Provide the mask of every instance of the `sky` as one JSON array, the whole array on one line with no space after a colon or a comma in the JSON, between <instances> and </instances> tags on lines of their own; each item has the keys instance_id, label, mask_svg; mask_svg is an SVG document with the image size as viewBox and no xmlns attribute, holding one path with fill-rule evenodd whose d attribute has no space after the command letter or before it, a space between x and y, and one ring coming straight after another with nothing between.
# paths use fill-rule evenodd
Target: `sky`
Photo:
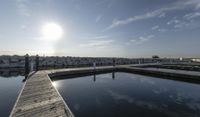
<instances>
[{"instance_id":1,"label":"sky","mask_svg":"<svg viewBox=\"0 0 200 117\"><path fill-rule=\"evenodd\" d=\"M200 57L200 6L200 0L0 0L0 55L11 55L15 54L22 55L29 53L31 56L36 54L50 56L79 56L102 57L129 57L133 58L142 57L150 57L153 55L158 55L161 57ZM62 35L57 39L48 39L49 36L44 37L44 26L51 23L55 24L62 30ZM49 32L56 34L61 32L53 29Z\"/></svg>"}]
</instances>

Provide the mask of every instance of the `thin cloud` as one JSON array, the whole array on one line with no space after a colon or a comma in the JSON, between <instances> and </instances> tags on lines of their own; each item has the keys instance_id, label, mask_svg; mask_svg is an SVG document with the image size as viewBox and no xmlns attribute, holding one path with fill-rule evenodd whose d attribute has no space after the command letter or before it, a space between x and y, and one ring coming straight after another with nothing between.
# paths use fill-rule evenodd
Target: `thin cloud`
<instances>
[{"instance_id":1,"label":"thin cloud","mask_svg":"<svg viewBox=\"0 0 200 117\"><path fill-rule=\"evenodd\" d=\"M157 26L153 26L151 29L155 31L162 32L167 32L168 30L169 29L160 28L160 26L156 25Z\"/></svg>"},{"instance_id":2,"label":"thin cloud","mask_svg":"<svg viewBox=\"0 0 200 117\"><path fill-rule=\"evenodd\" d=\"M195 18L200 17L200 12L193 12L195 13L190 13L185 15L184 18L188 20L194 19Z\"/></svg>"},{"instance_id":3,"label":"thin cloud","mask_svg":"<svg viewBox=\"0 0 200 117\"><path fill-rule=\"evenodd\" d=\"M182 21L178 20L175 16L174 18L167 22L167 25L176 24L180 23Z\"/></svg>"},{"instance_id":4,"label":"thin cloud","mask_svg":"<svg viewBox=\"0 0 200 117\"><path fill-rule=\"evenodd\" d=\"M91 40L102 39L106 39L110 37L106 35L95 35L97 36L93 35L88 35L90 36L83 37L83 39Z\"/></svg>"},{"instance_id":5,"label":"thin cloud","mask_svg":"<svg viewBox=\"0 0 200 117\"><path fill-rule=\"evenodd\" d=\"M195 9L200 9L200 0L186 0L188 1L185 0L184 5L189 6L187 5L191 5L195 7Z\"/></svg>"},{"instance_id":6,"label":"thin cloud","mask_svg":"<svg viewBox=\"0 0 200 117\"><path fill-rule=\"evenodd\" d=\"M162 18L166 17L166 13L164 12L157 17Z\"/></svg>"},{"instance_id":7,"label":"thin cloud","mask_svg":"<svg viewBox=\"0 0 200 117\"><path fill-rule=\"evenodd\" d=\"M101 14L97 16L95 20L96 23L100 21L102 19L102 15Z\"/></svg>"},{"instance_id":8,"label":"thin cloud","mask_svg":"<svg viewBox=\"0 0 200 117\"><path fill-rule=\"evenodd\" d=\"M163 33L168 31L168 29L160 28L162 29L158 29L159 32L163 32Z\"/></svg>"},{"instance_id":9,"label":"thin cloud","mask_svg":"<svg viewBox=\"0 0 200 117\"><path fill-rule=\"evenodd\" d=\"M147 36L141 36L137 39L132 39L129 41L130 42L126 44L130 45L131 44L140 45L144 43L149 41L151 39L155 37L154 35L149 35Z\"/></svg>"},{"instance_id":10,"label":"thin cloud","mask_svg":"<svg viewBox=\"0 0 200 117\"><path fill-rule=\"evenodd\" d=\"M23 24L24 25L22 25L19 27L23 30L27 28L27 26Z\"/></svg>"},{"instance_id":11,"label":"thin cloud","mask_svg":"<svg viewBox=\"0 0 200 117\"><path fill-rule=\"evenodd\" d=\"M155 26L154 27L153 25L152 30L155 30L159 28L159 26L157 25Z\"/></svg>"},{"instance_id":12,"label":"thin cloud","mask_svg":"<svg viewBox=\"0 0 200 117\"><path fill-rule=\"evenodd\" d=\"M181 29L182 28L190 25L190 22L187 22L183 20L180 20L175 17L173 18L169 21L168 20L167 25L169 25L173 26L173 28L177 29Z\"/></svg>"},{"instance_id":13,"label":"thin cloud","mask_svg":"<svg viewBox=\"0 0 200 117\"><path fill-rule=\"evenodd\" d=\"M99 47L97 48L101 47L105 47L108 46L114 42L114 40L91 40L87 43L81 44L78 46L83 47Z\"/></svg>"},{"instance_id":14,"label":"thin cloud","mask_svg":"<svg viewBox=\"0 0 200 117\"><path fill-rule=\"evenodd\" d=\"M18 11L21 15L29 17L30 15L31 17L31 15L29 11L27 5L28 0L16 0L17 4Z\"/></svg>"},{"instance_id":15,"label":"thin cloud","mask_svg":"<svg viewBox=\"0 0 200 117\"><path fill-rule=\"evenodd\" d=\"M136 21L150 19L150 18L154 18L156 17L161 18L166 16L166 12L168 12L176 10L181 10L187 7L195 7L195 9L199 9L200 7L200 0L192 0L188 1L184 0L180 2L178 2L174 4L170 7L161 8L153 11L152 12L148 12L144 14L131 17L130 17L126 19L121 20L115 19L113 20L111 25L109 25L106 29L105 27L104 31L114 28L125 25L129 24Z\"/></svg>"},{"instance_id":16,"label":"thin cloud","mask_svg":"<svg viewBox=\"0 0 200 117\"><path fill-rule=\"evenodd\" d=\"M109 37L107 36L98 36L94 37L94 39L104 39Z\"/></svg>"},{"instance_id":17,"label":"thin cloud","mask_svg":"<svg viewBox=\"0 0 200 117\"><path fill-rule=\"evenodd\" d=\"M148 12L142 15L135 16L122 20L120 20L114 19L111 25L106 28L105 30L107 30L120 26L128 24L136 21L149 19L152 18L158 17L164 13L170 11L180 9L180 7L169 7L167 8L163 8L150 12Z\"/></svg>"}]
</instances>

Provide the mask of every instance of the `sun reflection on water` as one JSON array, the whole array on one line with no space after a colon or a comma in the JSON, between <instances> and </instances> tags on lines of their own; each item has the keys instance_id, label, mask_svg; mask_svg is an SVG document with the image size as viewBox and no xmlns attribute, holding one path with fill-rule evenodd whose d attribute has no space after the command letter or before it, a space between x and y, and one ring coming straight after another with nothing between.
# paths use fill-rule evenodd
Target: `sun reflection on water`
<instances>
[{"instance_id":1,"label":"sun reflection on water","mask_svg":"<svg viewBox=\"0 0 200 117\"><path fill-rule=\"evenodd\" d=\"M58 87L58 83L54 81L53 80L52 85L57 88Z\"/></svg>"}]
</instances>

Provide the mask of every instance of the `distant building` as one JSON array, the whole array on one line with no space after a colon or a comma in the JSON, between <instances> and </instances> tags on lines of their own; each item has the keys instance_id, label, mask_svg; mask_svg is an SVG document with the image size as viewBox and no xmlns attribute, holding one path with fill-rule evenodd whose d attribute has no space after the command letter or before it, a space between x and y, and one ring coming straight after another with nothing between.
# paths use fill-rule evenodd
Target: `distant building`
<instances>
[{"instance_id":1,"label":"distant building","mask_svg":"<svg viewBox=\"0 0 200 117\"><path fill-rule=\"evenodd\" d=\"M93 66L93 62L97 63L96 64L96 66L100 66L113 65L113 58L111 57L73 57L69 56L65 57L51 56L42 56L40 57L39 58L39 67L42 68L46 68L48 67L53 68L58 68L77 67L82 67ZM159 58L159 56L155 55L156 56L152 56L152 58L115 58L115 64L118 65L131 64L135 64L142 63L140 64L147 63L155 63L160 62L164 63L175 62L180 62L180 59L176 58ZM20 56L14 55L16 56L0 56L0 68L23 68L25 63L25 58L24 56ZM29 59L30 63L33 62L35 63L36 56L30 56ZM197 61L196 58L195 60Z\"/></svg>"},{"instance_id":2,"label":"distant building","mask_svg":"<svg viewBox=\"0 0 200 117\"><path fill-rule=\"evenodd\" d=\"M192 62L200 62L200 58L195 58L190 60L194 61Z\"/></svg>"}]
</instances>

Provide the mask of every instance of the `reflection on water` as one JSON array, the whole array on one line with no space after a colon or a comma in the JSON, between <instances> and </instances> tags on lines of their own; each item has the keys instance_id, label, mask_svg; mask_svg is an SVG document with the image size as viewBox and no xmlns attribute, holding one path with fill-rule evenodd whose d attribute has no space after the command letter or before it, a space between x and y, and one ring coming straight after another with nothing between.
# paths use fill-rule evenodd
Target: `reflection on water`
<instances>
[{"instance_id":1,"label":"reflection on water","mask_svg":"<svg viewBox=\"0 0 200 117\"><path fill-rule=\"evenodd\" d=\"M22 69L16 69L18 68L14 69L15 68L11 69L7 68L9 69L0 69L0 76L5 77L18 76L23 76L24 74L24 70Z\"/></svg>"},{"instance_id":2,"label":"reflection on water","mask_svg":"<svg viewBox=\"0 0 200 117\"><path fill-rule=\"evenodd\" d=\"M0 76L0 116L3 117L8 117L13 107L16 100L21 89L23 84L22 81L24 77L22 76L18 76L4 77Z\"/></svg>"},{"instance_id":3,"label":"reflection on water","mask_svg":"<svg viewBox=\"0 0 200 117\"><path fill-rule=\"evenodd\" d=\"M158 117L198 117L200 114L200 95L199 91L200 89L200 85L193 84L182 82L175 81L171 80L161 79L145 76L126 73L115 72L117 73L104 74L100 75L82 77L78 78L64 80L54 81L57 85L56 86L59 91L70 108L76 117L112 117L122 117L120 116L131 117L135 116L138 117L149 117L153 116Z\"/></svg>"}]
</instances>

